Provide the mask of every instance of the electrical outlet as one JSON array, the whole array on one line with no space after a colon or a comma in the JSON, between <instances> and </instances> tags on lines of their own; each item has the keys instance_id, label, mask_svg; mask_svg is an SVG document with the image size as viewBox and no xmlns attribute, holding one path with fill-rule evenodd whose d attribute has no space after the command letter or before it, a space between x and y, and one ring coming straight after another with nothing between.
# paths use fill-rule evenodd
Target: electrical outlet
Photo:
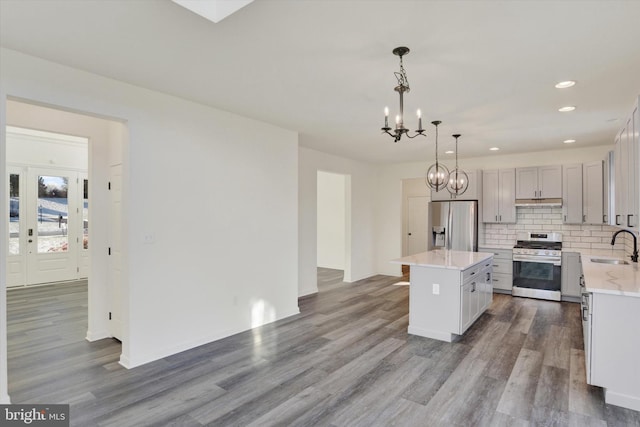
<instances>
[{"instance_id":1,"label":"electrical outlet","mask_svg":"<svg viewBox=\"0 0 640 427\"><path fill-rule=\"evenodd\" d=\"M440 293L440 285L435 283L432 285L433 287L432 291L434 295L439 295Z\"/></svg>"},{"instance_id":2,"label":"electrical outlet","mask_svg":"<svg viewBox=\"0 0 640 427\"><path fill-rule=\"evenodd\" d=\"M144 236L144 244L154 244L155 242L155 234L153 233L145 233Z\"/></svg>"}]
</instances>

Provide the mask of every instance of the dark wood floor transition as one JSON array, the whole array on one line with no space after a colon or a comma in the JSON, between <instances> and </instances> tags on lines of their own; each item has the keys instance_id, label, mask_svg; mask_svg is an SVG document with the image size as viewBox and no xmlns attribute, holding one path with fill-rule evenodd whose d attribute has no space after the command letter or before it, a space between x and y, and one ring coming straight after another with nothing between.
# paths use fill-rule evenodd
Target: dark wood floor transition
<instances>
[{"instance_id":1,"label":"dark wood floor transition","mask_svg":"<svg viewBox=\"0 0 640 427\"><path fill-rule=\"evenodd\" d=\"M351 284L342 283L342 271L319 269L319 294L301 299L299 315L130 370L118 366L120 343L109 339L91 343L84 341L87 325L87 292L85 283L70 284L8 291L9 389L13 403L71 403L71 424L77 426L249 426L287 425L304 426L552 426L640 426L640 413L604 404L602 390L586 385L579 305L495 295L493 305L459 341L451 344L408 335L408 287L392 285L399 279L381 275Z\"/></svg>"}]
</instances>

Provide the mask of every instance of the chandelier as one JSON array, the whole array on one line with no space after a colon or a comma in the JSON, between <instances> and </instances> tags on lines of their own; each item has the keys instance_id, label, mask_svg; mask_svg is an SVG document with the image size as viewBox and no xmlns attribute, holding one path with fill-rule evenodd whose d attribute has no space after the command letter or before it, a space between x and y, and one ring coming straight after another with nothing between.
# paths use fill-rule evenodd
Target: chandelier
<instances>
[{"instance_id":1,"label":"chandelier","mask_svg":"<svg viewBox=\"0 0 640 427\"><path fill-rule=\"evenodd\" d=\"M438 126L443 122L439 121L433 121L432 124L436 127L435 148L435 163L429 167L427 171L425 181L428 187L437 192L445 188L449 177L449 172L447 168L444 164L440 164L438 160Z\"/></svg>"},{"instance_id":2,"label":"chandelier","mask_svg":"<svg viewBox=\"0 0 640 427\"><path fill-rule=\"evenodd\" d=\"M468 180L468 176L466 172L458 167L458 138L462 135L458 134L451 135L455 138L455 169L449 172L449 176L447 186L447 190L453 195L458 196L463 194L467 189L469 184Z\"/></svg>"},{"instance_id":3,"label":"chandelier","mask_svg":"<svg viewBox=\"0 0 640 427\"><path fill-rule=\"evenodd\" d=\"M394 72L398 85L393 89L399 93L399 113L395 119L395 129L392 130L388 122L389 111L388 107L385 107L385 118L384 127L380 130L394 138L394 142L400 141L401 137L405 135L410 138L414 138L419 135L426 136L422 127L422 121L420 109L417 110L418 122L418 128L413 136L409 134L409 129L405 128L404 124L403 105L403 96L405 92L409 92L410 90L408 79L403 66L403 56L410 52L409 48L405 47L397 47L392 51L394 55L400 56L400 72Z\"/></svg>"}]
</instances>

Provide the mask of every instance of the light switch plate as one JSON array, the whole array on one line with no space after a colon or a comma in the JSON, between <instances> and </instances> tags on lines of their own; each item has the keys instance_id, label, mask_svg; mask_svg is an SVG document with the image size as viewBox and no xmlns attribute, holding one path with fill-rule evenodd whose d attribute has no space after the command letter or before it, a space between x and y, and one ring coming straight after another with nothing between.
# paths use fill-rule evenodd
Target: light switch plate
<instances>
[{"instance_id":1,"label":"light switch plate","mask_svg":"<svg viewBox=\"0 0 640 427\"><path fill-rule=\"evenodd\" d=\"M433 294L435 295L439 295L440 293L440 288L439 284L434 283L432 286L433 286Z\"/></svg>"}]
</instances>

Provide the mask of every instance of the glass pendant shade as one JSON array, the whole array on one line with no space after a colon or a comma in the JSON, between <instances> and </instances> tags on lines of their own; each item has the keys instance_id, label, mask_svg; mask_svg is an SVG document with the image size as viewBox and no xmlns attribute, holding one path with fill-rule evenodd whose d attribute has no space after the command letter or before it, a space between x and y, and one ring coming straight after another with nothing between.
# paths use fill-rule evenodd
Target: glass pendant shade
<instances>
[{"instance_id":1,"label":"glass pendant shade","mask_svg":"<svg viewBox=\"0 0 640 427\"><path fill-rule=\"evenodd\" d=\"M468 174L467 176L466 172L458 168L457 168L449 172L449 177L447 185L447 190L453 195L461 195L467 190L469 183Z\"/></svg>"},{"instance_id":2,"label":"glass pendant shade","mask_svg":"<svg viewBox=\"0 0 640 427\"><path fill-rule=\"evenodd\" d=\"M455 138L455 150L456 161L455 168L449 174L447 185L447 190L453 195L459 196L463 194L467 190L469 183L468 175L463 170L458 167L458 138L462 135L458 134L451 135Z\"/></svg>"},{"instance_id":3,"label":"glass pendant shade","mask_svg":"<svg viewBox=\"0 0 640 427\"><path fill-rule=\"evenodd\" d=\"M442 121L433 121L432 123L436 128L435 155L435 163L429 167L426 174L425 181L428 187L437 192L447 187L449 174L448 168L444 165L438 162L438 126Z\"/></svg>"},{"instance_id":4,"label":"glass pendant shade","mask_svg":"<svg viewBox=\"0 0 640 427\"><path fill-rule=\"evenodd\" d=\"M426 184L432 189L437 192L447 187L447 182L449 174L447 167L443 164L435 163L428 168L426 175Z\"/></svg>"}]
</instances>

